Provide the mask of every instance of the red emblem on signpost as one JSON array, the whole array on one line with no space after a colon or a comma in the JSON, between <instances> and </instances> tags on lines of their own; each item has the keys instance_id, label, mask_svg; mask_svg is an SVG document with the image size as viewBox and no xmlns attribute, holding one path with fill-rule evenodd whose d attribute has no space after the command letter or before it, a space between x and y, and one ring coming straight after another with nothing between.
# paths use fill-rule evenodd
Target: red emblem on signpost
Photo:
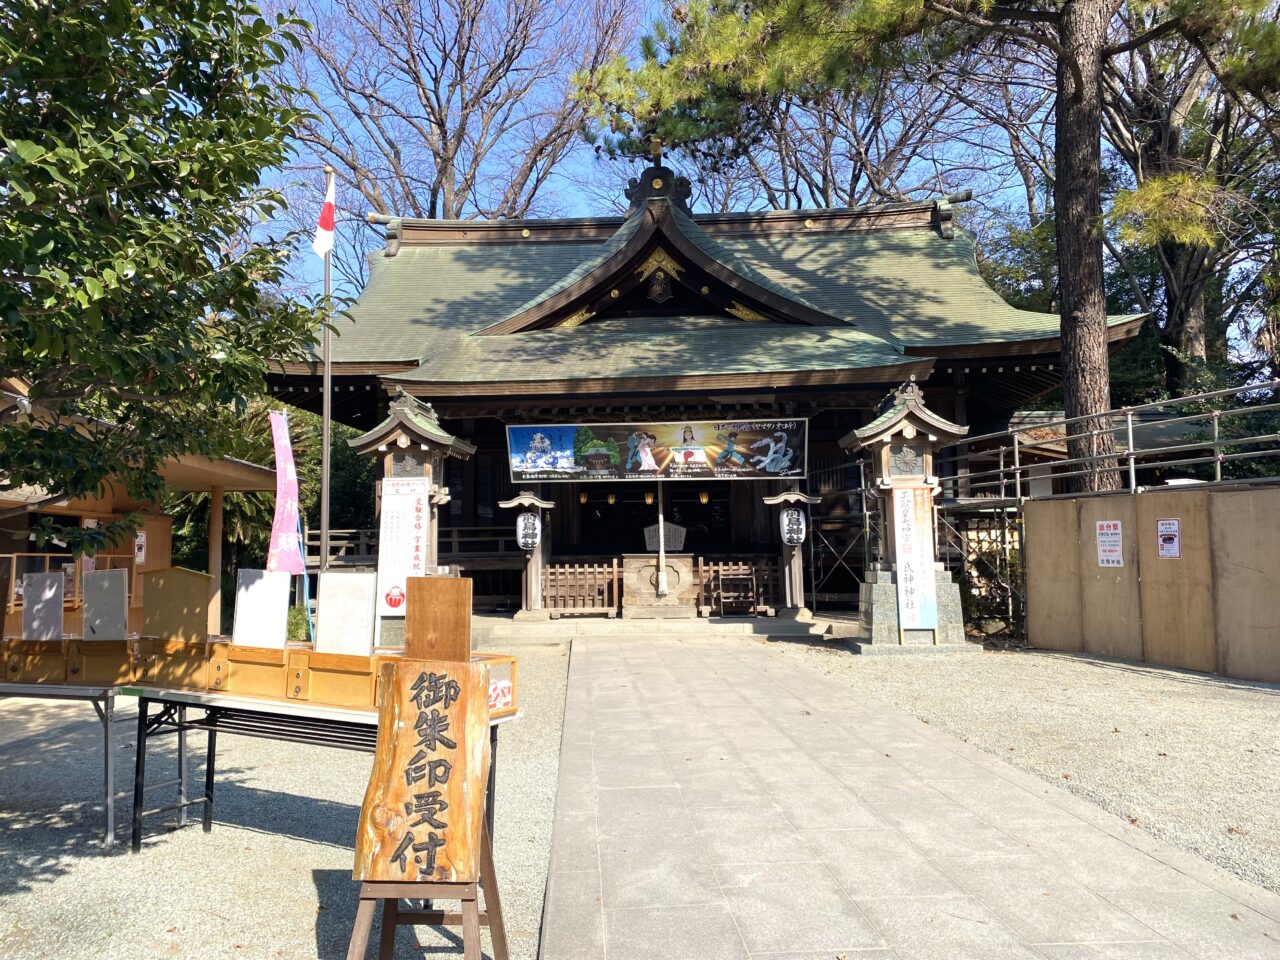
<instances>
[{"instance_id":1,"label":"red emblem on signpost","mask_svg":"<svg viewBox=\"0 0 1280 960\"><path fill-rule=\"evenodd\" d=\"M399 607L405 602L405 595L399 586L394 586L384 596L385 601L388 606L394 609Z\"/></svg>"}]
</instances>

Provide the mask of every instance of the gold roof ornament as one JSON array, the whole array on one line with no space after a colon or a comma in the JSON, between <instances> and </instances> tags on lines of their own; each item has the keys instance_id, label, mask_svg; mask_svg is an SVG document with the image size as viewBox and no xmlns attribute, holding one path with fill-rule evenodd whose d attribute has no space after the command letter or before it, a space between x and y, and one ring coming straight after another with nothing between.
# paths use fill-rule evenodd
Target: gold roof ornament
<instances>
[{"instance_id":1,"label":"gold roof ornament","mask_svg":"<svg viewBox=\"0 0 1280 960\"><path fill-rule=\"evenodd\" d=\"M575 327L579 326L596 315L594 311L587 307L583 308L572 314L559 323L558 326L565 327Z\"/></svg>"},{"instance_id":2,"label":"gold roof ornament","mask_svg":"<svg viewBox=\"0 0 1280 960\"><path fill-rule=\"evenodd\" d=\"M765 321L767 318L763 315L741 304L737 301L733 300L730 306L726 308L726 312L743 320L754 322Z\"/></svg>"},{"instance_id":3,"label":"gold roof ornament","mask_svg":"<svg viewBox=\"0 0 1280 960\"><path fill-rule=\"evenodd\" d=\"M660 269L666 271L670 276L678 278L684 267L673 259L667 251L661 248L656 248L636 271L641 279L647 279L651 274Z\"/></svg>"}]
</instances>

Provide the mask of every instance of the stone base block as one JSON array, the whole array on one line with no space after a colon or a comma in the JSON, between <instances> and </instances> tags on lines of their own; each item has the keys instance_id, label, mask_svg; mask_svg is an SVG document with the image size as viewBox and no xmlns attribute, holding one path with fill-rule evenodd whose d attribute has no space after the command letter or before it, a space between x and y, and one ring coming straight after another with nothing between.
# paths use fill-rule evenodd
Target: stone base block
<instances>
[{"instance_id":1,"label":"stone base block","mask_svg":"<svg viewBox=\"0 0 1280 960\"><path fill-rule=\"evenodd\" d=\"M863 644L869 646L903 649L933 649L937 648L968 649L974 646L966 642L958 585L947 570L936 570L935 577L938 617L938 627L932 630L907 630L899 637L897 610L897 591L892 572L883 570L869 570L860 592L860 608L866 632Z\"/></svg>"},{"instance_id":2,"label":"stone base block","mask_svg":"<svg viewBox=\"0 0 1280 960\"><path fill-rule=\"evenodd\" d=\"M549 621L551 618L551 611L547 609L531 610L526 610L522 609L514 613L512 619L518 621Z\"/></svg>"},{"instance_id":3,"label":"stone base block","mask_svg":"<svg viewBox=\"0 0 1280 960\"><path fill-rule=\"evenodd\" d=\"M648 607L632 607L624 606L622 612L622 619L697 619L697 609L695 605L678 605L680 606Z\"/></svg>"}]
</instances>

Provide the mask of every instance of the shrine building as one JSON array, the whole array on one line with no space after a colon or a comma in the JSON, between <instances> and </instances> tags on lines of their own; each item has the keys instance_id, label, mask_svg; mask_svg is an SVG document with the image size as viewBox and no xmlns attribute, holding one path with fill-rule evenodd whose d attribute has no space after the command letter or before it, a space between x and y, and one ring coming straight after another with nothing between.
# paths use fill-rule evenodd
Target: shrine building
<instances>
[{"instance_id":1,"label":"shrine building","mask_svg":"<svg viewBox=\"0 0 1280 960\"><path fill-rule=\"evenodd\" d=\"M490 221L449 221L371 216L385 231L385 247L370 257L369 281L333 337L333 418L366 432L358 449L386 455L385 477L430 474L436 563L460 565L480 608L514 609L531 602L520 581L527 557L516 541L515 510L502 507L524 492L542 503L542 604L554 612L617 612L625 600L624 558L649 551L645 530L656 523L655 492L682 542L666 549L687 559L698 614L716 612L716 602L745 600L753 613L806 605L785 582L778 495L807 494L809 521L804 592L828 607L855 602L866 553L858 469L838 441L874 420L885 396L913 379L933 412L978 434L1006 427L1014 411L1060 385L1058 316L1013 309L979 277L973 238L953 225L953 207L968 195L845 209L696 214L689 209L690 184L660 164L631 181L623 217ZM660 485L622 474L638 451L604 435L645 440L647 424L694 435L700 463L748 454L763 469L737 479L691 475ZM513 481L513 462L533 455L507 435L550 447L556 430L578 431L585 425L618 425L574 443L579 472L547 473L548 482ZM804 447L778 451L764 433L753 449L724 451L731 425L768 421L804 422ZM288 365L270 381L277 398L319 412L323 371L317 361ZM368 564L377 538L369 531L333 531L333 563ZM1137 335L1142 317L1121 315L1108 321L1113 346Z\"/></svg>"}]
</instances>

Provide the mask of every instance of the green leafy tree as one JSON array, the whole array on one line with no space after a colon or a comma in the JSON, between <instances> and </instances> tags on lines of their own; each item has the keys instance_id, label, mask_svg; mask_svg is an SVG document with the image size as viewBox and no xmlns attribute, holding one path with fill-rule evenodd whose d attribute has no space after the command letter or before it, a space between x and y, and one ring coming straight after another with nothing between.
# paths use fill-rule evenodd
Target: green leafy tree
<instances>
[{"instance_id":1,"label":"green leafy tree","mask_svg":"<svg viewBox=\"0 0 1280 960\"><path fill-rule=\"evenodd\" d=\"M1238 45L1226 59L1213 59L1208 67L1226 88L1267 96L1280 77L1280 41L1267 0L1132 0L1155 14L1140 33L1121 35L1116 20L1126 0L695 0L679 7L645 39L638 64L620 60L578 81L602 131L629 149L653 134L678 143L711 143L716 150L749 151L759 135L759 120L780 95L848 88L867 74L953 53L984 52L996 59L1046 53L1054 66L1054 200L1065 405L1068 416L1090 418L1110 407L1103 244L1103 169L1101 136L1104 114L1103 79L1111 59L1142 53L1160 38L1176 34L1203 46L1232 31ZM1103 465L1116 462L1109 432L1095 446L1085 433L1102 421L1086 419L1074 427L1069 443L1074 457L1100 453ZM1103 469L1088 479L1102 488L1119 486L1119 471Z\"/></svg>"},{"instance_id":2,"label":"green leafy tree","mask_svg":"<svg viewBox=\"0 0 1280 960\"><path fill-rule=\"evenodd\" d=\"M0 377L28 395L0 411L0 490L30 483L61 495L88 496L113 477L136 499L157 500L164 489L156 469L166 459L189 452L217 455L231 449L251 397L261 392L268 361L300 355L313 343L320 316L313 309L274 294L296 238L264 226L284 204L279 192L264 183L264 172L282 167L290 155L289 141L300 119L295 92L272 84L266 73L281 63L305 25L282 16L268 18L244 0L172 0L147 5L121 0L14 0L0 8L0 348ZM93 531L66 531L76 547L92 551L131 526L127 522Z\"/></svg>"}]
</instances>

